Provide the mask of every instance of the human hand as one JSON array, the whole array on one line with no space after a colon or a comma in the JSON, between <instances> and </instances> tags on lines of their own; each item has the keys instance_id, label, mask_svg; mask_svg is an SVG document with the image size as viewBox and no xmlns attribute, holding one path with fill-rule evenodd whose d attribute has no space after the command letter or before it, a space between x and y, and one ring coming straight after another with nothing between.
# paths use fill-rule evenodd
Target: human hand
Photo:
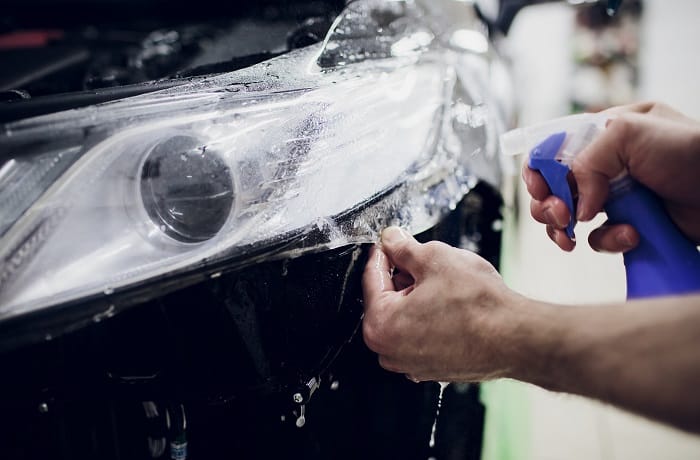
<instances>
[{"instance_id":1,"label":"human hand","mask_svg":"<svg viewBox=\"0 0 700 460\"><path fill-rule=\"evenodd\" d=\"M365 307L363 326L364 339L369 348L378 353L380 365L388 370L405 374L414 380L459 381L478 381L505 376L510 366L504 345L513 334L508 332L513 317L508 311L524 299L506 287L497 271L485 260L472 252L454 248L439 242L420 243L407 233L396 227L390 227L382 233L381 245L373 248L363 276L363 288Z\"/></svg>"},{"instance_id":2,"label":"human hand","mask_svg":"<svg viewBox=\"0 0 700 460\"><path fill-rule=\"evenodd\" d=\"M686 236L696 242L700 242L700 189L697 185L697 178L700 171L700 123L685 116L662 104L654 103L642 103L612 108L604 112L617 116L608 123L607 129L574 159L572 171L578 190L577 217L578 221L588 221L601 211L608 195L610 181L626 170L638 181L652 190L662 199L671 218ZM547 225L547 233L554 242L568 252L575 247L575 241L569 239L564 230L571 216L563 201L552 195L542 176L525 165L523 169L523 178L532 197L531 214L537 221ZM639 241L639 235L631 225L604 225L590 233L589 243L596 251L623 252L636 247Z\"/></svg>"}]
</instances>

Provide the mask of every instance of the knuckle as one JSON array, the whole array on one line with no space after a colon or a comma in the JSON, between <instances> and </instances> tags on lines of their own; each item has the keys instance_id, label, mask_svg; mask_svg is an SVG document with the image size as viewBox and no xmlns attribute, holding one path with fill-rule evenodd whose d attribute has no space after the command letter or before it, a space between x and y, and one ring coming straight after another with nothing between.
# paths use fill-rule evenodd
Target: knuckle
<instances>
[{"instance_id":1,"label":"knuckle","mask_svg":"<svg viewBox=\"0 0 700 460\"><path fill-rule=\"evenodd\" d=\"M477 262L478 266L481 270L485 272L490 273L492 272L497 273L497 272L494 266L488 261L482 257L478 256Z\"/></svg>"},{"instance_id":2,"label":"knuckle","mask_svg":"<svg viewBox=\"0 0 700 460\"><path fill-rule=\"evenodd\" d=\"M436 241L431 241L424 244L424 250L423 250L425 257L431 258L435 256L438 250L437 249Z\"/></svg>"},{"instance_id":3,"label":"knuckle","mask_svg":"<svg viewBox=\"0 0 700 460\"><path fill-rule=\"evenodd\" d=\"M399 365L395 362L386 356L380 355L378 359L379 363L380 366L384 369L391 372L401 372L401 369Z\"/></svg>"},{"instance_id":4,"label":"knuckle","mask_svg":"<svg viewBox=\"0 0 700 460\"><path fill-rule=\"evenodd\" d=\"M488 261L482 257L475 255L476 265L479 270L484 273L491 274L498 274L496 268Z\"/></svg>"},{"instance_id":5,"label":"knuckle","mask_svg":"<svg viewBox=\"0 0 700 460\"><path fill-rule=\"evenodd\" d=\"M632 105L632 110L642 113L646 113L651 111L660 103L653 100L644 100Z\"/></svg>"},{"instance_id":6,"label":"knuckle","mask_svg":"<svg viewBox=\"0 0 700 460\"><path fill-rule=\"evenodd\" d=\"M649 101L647 102L649 109L648 107L648 112L651 113L665 113L673 110L671 107L664 103L659 101Z\"/></svg>"},{"instance_id":7,"label":"knuckle","mask_svg":"<svg viewBox=\"0 0 700 460\"><path fill-rule=\"evenodd\" d=\"M440 273L445 270L445 264L437 262L442 259L444 263L445 251L450 247L446 244L439 241L430 241L423 245L421 257L425 262L422 272L426 274L431 274Z\"/></svg>"},{"instance_id":8,"label":"knuckle","mask_svg":"<svg viewBox=\"0 0 700 460\"><path fill-rule=\"evenodd\" d=\"M372 318L366 315L363 321L362 327L363 337L365 343L372 351L379 352L384 349L384 345L382 339L382 335L375 321L372 320Z\"/></svg>"},{"instance_id":9,"label":"knuckle","mask_svg":"<svg viewBox=\"0 0 700 460\"><path fill-rule=\"evenodd\" d=\"M393 345L396 341L397 332L395 327L392 326L392 322L385 319L381 316L377 314L370 315L366 314L363 320L362 328L363 338L367 346L373 351L380 354L387 354L393 350Z\"/></svg>"},{"instance_id":10,"label":"knuckle","mask_svg":"<svg viewBox=\"0 0 700 460\"><path fill-rule=\"evenodd\" d=\"M408 241L402 241L393 244L392 250L393 256L399 259L403 259L411 257L413 253L413 249Z\"/></svg>"},{"instance_id":11,"label":"knuckle","mask_svg":"<svg viewBox=\"0 0 700 460\"><path fill-rule=\"evenodd\" d=\"M634 113L625 113L611 120L607 128L611 134L615 136L619 139L625 139L629 134L636 122L638 114Z\"/></svg>"},{"instance_id":12,"label":"knuckle","mask_svg":"<svg viewBox=\"0 0 700 460\"><path fill-rule=\"evenodd\" d=\"M446 243L439 241L430 241L423 245L425 255L428 257L435 257L449 247Z\"/></svg>"},{"instance_id":13,"label":"knuckle","mask_svg":"<svg viewBox=\"0 0 700 460\"><path fill-rule=\"evenodd\" d=\"M542 223L548 223L544 216L544 206L542 202L534 200L531 200L530 205L530 214L537 222Z\"/></svg>"}]
</instances>

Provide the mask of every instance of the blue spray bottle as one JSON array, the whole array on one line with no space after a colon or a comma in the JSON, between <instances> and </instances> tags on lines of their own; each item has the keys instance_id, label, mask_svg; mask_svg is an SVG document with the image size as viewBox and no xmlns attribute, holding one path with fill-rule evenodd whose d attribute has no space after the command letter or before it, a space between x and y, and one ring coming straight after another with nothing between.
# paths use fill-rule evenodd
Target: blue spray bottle
<instances>
[{"instance_id":1,"label":"blue spray bottle","mask_svg":"<svg viewBox=\"0 0 700 460\"><path fill-rule=\"evenodd\" d=\"M609 197L604 208L610 223L627 223L632 225L640 235L640 244L624 254L628 299L700 292L700 254L696 245L684 236L669 217L661 201L654 193L625 174L611 181ZM603 114L580 114L557 119L535 126L517 129L504 134L501 138L501 149L504 154L516 154L530 151L528 162L529 167L540 172L549 186L552 193L564 201L572 216L566 230L569 237L574 237L575 215L575 204L567 177L574 157L580 152L604 129L610 116Z\"/></svg>"}]
</instances>

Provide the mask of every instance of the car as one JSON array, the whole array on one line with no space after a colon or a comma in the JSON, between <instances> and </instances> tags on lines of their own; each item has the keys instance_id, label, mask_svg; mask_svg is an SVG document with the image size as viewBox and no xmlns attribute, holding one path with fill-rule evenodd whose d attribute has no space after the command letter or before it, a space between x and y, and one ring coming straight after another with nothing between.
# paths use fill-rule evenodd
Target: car
<instances>
[{"instance_id":1,"label":"car","mask_svg":"<svg viewBox=\"0 0 700 460\"><path fill-rule=\"evenodd\" d=\"M435 413L442 393L437 383L416 383L381 369L361 338L362 299L361 277L369 248L387 225L400 225L424 241L436 239L477 252L497 266L499 260L504 159L498 155L498 136L513 123L514 106L509 68L494 42L499 33L473 3L454 0L359 0L346 5L343 1L181 2L40 2L10 2L8 19L0 38L0 60L13 63L0 70L0 331L0 405L3 415L0 449L2 459L283 458L480 458L484 414L477 385L454 384L447 387L439 416Z\"/></svg>"}]
</instances>

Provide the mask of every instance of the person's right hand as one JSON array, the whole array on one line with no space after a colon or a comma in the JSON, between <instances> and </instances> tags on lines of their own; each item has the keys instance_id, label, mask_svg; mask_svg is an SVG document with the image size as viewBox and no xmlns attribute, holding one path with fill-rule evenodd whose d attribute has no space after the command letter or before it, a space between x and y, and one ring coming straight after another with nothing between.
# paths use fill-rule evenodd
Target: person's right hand
<instances>
[{"instance_id":1,"label":"person's right hand","mask_svg":"<svg viewBox=\"0 0 700 460\"><path fill-rule=\"evenodd\" d=\"M664 104L654 103L642 103L612 108L604 112L615 116L599 136L574 159L572 173L578 188L577 217L578 221L588 221L601 211L608 196L610 181L625 171L660 196L671 218L686 236L696 243L700 241L700 123L677 112ZM563 201L552 195L542 175L525 165L523 169L523 178L532 197L531 214L537 221L547 225L547 233L556 244L568 252L574 248L576 242L568 238L565 231L570 215ZM624 252L637 246L640 237L633 227L625 224L611 225L604 224L589 235L590 246L599 251Z\"/></svg>"}]
</instances>

